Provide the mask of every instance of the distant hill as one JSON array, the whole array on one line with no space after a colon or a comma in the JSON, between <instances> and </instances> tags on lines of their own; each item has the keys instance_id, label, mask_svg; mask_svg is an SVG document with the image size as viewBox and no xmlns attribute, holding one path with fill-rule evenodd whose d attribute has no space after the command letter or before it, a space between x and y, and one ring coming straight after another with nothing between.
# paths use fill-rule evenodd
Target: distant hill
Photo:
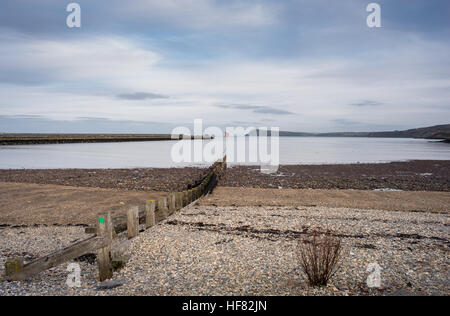
<instances>
[{"instance_id":1,"label":"distant hill","mask_svg":"<svg viewBox=\"0 0 450 316\"><path fill-rule=\"evenodd\" d=\"M450 123L445 125L439 125L428 127L398 131L369 132L342 132L320 133L291 132L289 131L280 131L279 135L283 137L352 137L369 137L392 138L412 138L435 139L444 139L450 142ZM260 130L257 130L258 135ZM268 134L270 135L270 130Z\"/></svg>"}]
</instances>

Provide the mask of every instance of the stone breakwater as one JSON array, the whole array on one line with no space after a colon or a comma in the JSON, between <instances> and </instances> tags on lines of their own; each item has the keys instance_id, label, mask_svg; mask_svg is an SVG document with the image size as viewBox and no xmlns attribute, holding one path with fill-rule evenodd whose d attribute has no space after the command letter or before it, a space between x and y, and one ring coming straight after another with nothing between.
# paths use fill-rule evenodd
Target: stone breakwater
<instances>
[{"instance_id":1,"label":"stone breakwater","mask_svg":"<svg viewBox=\"0 0 450 316\"><path fill-rule=\"evenodd\" d=\"M15 145L55 144L82 143L98 143L121 142L131 142L154 141L167 141L174 140L171 134L0 134L0 146ZM212 138L207 136L201 137L203 136L195 137L191 136L191 138L199 138L210 139ZM177 135L178 139L183 136ZM185 139L188 136L184 136Z\"/></svg>"}]
</instances>

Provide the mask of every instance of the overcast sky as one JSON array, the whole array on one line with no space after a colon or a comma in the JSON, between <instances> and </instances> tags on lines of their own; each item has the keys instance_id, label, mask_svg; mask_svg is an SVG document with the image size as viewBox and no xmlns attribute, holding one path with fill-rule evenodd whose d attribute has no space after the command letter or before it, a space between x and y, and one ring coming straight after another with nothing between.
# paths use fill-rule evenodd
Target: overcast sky
<instances>
[{"instance_id":1,"label":"overcast sky","mask_svg":"<svg viewBox=\"0 0 450 316\"><path fill-rule=\"evenodd\" d=\"M410 128L450 123L450 0L377 0L381 6L382 28L368 28L366 22L368 0L239 0L80 0L82 28L67 28L66 23L66 6L72 1L52 0L0 0L0 132L170 132L174 126L190 126L195 118L202 118L207 126L275 126L283 130L313 132L342 131L374 131Z\"/></svg>"}]
</instances>

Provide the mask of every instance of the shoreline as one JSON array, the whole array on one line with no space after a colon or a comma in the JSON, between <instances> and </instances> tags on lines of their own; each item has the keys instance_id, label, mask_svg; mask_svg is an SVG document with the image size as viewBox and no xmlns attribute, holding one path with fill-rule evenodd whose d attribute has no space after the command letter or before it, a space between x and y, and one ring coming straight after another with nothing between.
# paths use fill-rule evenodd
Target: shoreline
<instances>
[{"instance_id":1,"label":"shoreline","mask_svg":"<svg viewBox=\"0 0 450 316\"><path fill-rule=\"evenodd\" d=\"M302 295L445 295L450 291L446 282L447 271L449 204L450 161L414 161L379 164L281 166L279 172L273 175L263 175L253 167L229 168L212 195L186 207L133 239L125 253L128 259L124 268L114 273L112 281L120 283L119 288L99 290L96 253L77 258L74 262L79 264L83 274L81 287L71 289L66 286L68 262L40 273L23 282L0 282L0 296L18 295ZM4 273L3 264L10 258L20 256L28 262L87 237L84 228L107 210L123 215L131 205L143 208L142 201L157 198L163 191L194 183L208 168L149 168L145 169L86 169L0 170L0 225L0 241L0 274ZM327 287L310 287L300 271L297 256L299 243L313 231L330 228L343 241L343 255L340 268ZM305 190L285 189L300 184L327 186L338 178L340 185L365 185L366 181L387 185L391 183L408 188L428 187L428 177L433 185L442 184L443 192L420 192L416 191L392 192L366 190ZM383 269L382 287L374 289L366 287L367 266L376 261ZM258 188L263 183L274 185L283 182L284 188ZM234 181L234 187L224 187L228 181Z\"/></svg>"},{"instance_id":2,"label":"shoreline","mask_svg":"<svg viewBox=\"0 0 450 316\"><path fill-rule=\"evenodd\" d=\"M281 165L275 174L264 174L259 171L259 166L229 166L227 171L219 183L219 186L249 188L287 189L328 189L399 191L431 191L450 192L450 160L414 160L405 162L344 164L304 165ZM38 184L47 184L129 190L149 191L176 191L197 183L206 173L209 168L198 167L110 169L0 169L0 182L8 182Z\"/></svg>"}]
</instances>

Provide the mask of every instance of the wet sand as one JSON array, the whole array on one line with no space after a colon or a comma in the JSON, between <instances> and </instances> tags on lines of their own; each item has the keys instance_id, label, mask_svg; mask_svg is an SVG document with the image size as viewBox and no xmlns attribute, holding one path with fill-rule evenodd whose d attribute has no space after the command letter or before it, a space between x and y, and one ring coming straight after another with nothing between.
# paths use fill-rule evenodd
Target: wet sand
<instances>
[{"instance_id":1,"label":"wet sand","mask_svg":"<svg viewBox=\"0 0 450 316\"><path fill-rule=\"evenodd\" d=\"M358 190L315 190L293 189L270 189L248 188L219 187L214 190L213 194L205 197L199 201L199 205L220 207L229 206L239 207L246 206L260 206L318 207L341 208L354 208L372 210L438 213L450 214L450 192L406 191L399 192Z\"/></svg>"},{"instance_id":2,"label":"wet sand","mask_svg":"<svg viewBox=\"0 0 450 316\"><path fill-rule=\"evenodd\" d=\"M91 225L95 223L99 215L103 215L110 211L113 216L125 213L132 206L144 207L146 200L155 199L165 194L165 192L154 192L128 191L113 189L83 188L66 186L12 183L0 183L0 226L6 226L61 225Z\"/></svg>"}]
</instances>

